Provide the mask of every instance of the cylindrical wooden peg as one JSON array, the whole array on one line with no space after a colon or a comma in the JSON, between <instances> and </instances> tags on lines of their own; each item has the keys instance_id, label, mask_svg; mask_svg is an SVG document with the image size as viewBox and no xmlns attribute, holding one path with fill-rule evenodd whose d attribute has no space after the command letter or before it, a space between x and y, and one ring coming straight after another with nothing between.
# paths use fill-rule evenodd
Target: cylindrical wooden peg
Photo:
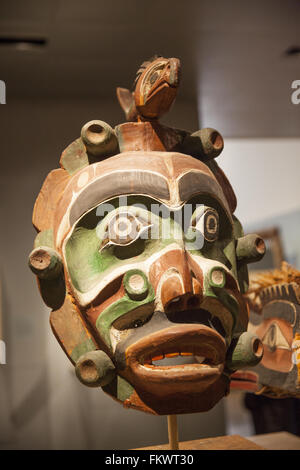
<instances>
[{"instance_id":1,"label":"cylindrical wooden peg","mask_svg":"<svg viewBox=\"0 0 300 470\"><path fill-rule=\"evenodd\" d=\"M88 153L94 156L99 158L107 156L118 152L118 142L115 134L113 129L108 124L103 121L98 120L94 120L89 122L84 125L81 131L81 137L87 149Z\"/></svg>"},{"instance_id":2,"label":"cylindrical wooden peg","mask_svg":"<svg viewBox=\"0 0 300 470\"><path fill-rule=\"evenodd\" d=\"M178 437L178 433L177 416L175 415L168 415L167 420L168 418L168 434L169 440L170 450L178 450L179 448Z\"/></svg>"},{"instance_id":3,"label":"cylindrical wooden peg","mask_svg":"<svg viewBox=\"0 0 300 470\"><path fill-rule=\"evenodd\" d=\"M62 261L60 255L53 249L49 247L42 246L37 248L36 248L30 253L29 258L29 266L33 273L37 275L41 279L46 279L48 280L57 278L60 274L62 269Z\"/></svg>"}]
</instances>

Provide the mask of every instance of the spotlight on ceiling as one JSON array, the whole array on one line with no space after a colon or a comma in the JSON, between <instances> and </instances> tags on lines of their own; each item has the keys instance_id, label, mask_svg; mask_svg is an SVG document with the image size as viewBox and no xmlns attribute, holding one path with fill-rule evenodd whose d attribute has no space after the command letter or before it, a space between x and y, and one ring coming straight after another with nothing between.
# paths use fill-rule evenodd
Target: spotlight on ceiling
<instances>
[{"instance_id":1,"label":"spotlight on ceiling","mask_svg":"<svg viewBox=\"0 0 300 470\"><path fill-rule=\"evenodd\" d=\"M0 36L0 48L5 47L11 47L17 50L26 51L35 50L43 48L46 46L48 42L46 38L38 37L33 38L23 37L8 37Z\"/></svg>"},{"instance_id":2,"label":"spotlight on ceiling","mask_svg":"<svg viewBox=\"0 0 300 470\"><path fill-rule=\"evenodd\" d=\"M294 45L290 46L290 47L286 49L285 54L287 56L295 56L300 55L300 46L298 45Z\"/></svg>"}]
</instances>

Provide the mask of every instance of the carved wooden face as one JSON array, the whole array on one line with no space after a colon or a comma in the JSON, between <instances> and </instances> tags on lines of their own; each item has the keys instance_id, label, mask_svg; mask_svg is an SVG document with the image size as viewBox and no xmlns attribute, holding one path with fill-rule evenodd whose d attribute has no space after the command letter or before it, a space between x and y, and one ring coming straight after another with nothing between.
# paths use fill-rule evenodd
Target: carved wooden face
<instances>
[{"instance_id":1,"label":"carved wooden face","mask_svg":"<svg viewBox=\"0 0 300 470\"><path fill-rule=\"evenodd\" d=\"M264 354L261 363L252 370L252 378L256 383L273 389L278 391L282 394L291 395L299 392L299 378L298 369L300 361L298 355L300 343L300 303L299 286L295 283L289 283L270 286L263 289L259 297L261 309L259 313L251 312L250 319L249 328L259 336L264 346Z\"/></svg>"},{"instance_id":2,"label":"carved wooden face","mask_svg":"<svg viewBox=\"0 0 300 470\"><path fill-rule=\"evenodd\" d=\"M103 356L95 359L101 370L109 370L108 379L100 382L104 390L127 406L157 414L185 413L209 410L228 392L231 370L228 364L228 351L232 350L234 341L247 329L248 314L241 292L244 288L245 268L238 263L236 251L237 239L243 235L238 221L230 212L226 198L214 175L204 163L186 155L168 152L126 152L82 169L70 178L56 209L54 220L54 248L61 256L67 293L63 305L52 313L51 323L57 337L69 336L74 320L75 312L84 322L75 340L60 342L76 365L76 371L81 381L92 386L100 383L93 357L103 350Z\"/></svg>"}]
</instances>

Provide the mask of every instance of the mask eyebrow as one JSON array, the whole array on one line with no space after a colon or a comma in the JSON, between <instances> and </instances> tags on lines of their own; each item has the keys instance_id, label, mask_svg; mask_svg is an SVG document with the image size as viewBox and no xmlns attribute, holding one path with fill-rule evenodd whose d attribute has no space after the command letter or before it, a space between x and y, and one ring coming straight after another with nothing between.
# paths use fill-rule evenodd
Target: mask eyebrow
<instances>
[{"instance_id":1,"label":"mask eyebrow","mask_svg":"<svg viewBox=\"0 0 300 470\"><path fill-rule=\"evenodd\" d=\"M71 227L86 212L99 204L103 201L115 196L140 194L150 196L159 199L169 200L170 194L167 179L153 172L141 170L129 171L123 170L112 173L96 179L82 190L72 205L69 216L69 222Z\"/></svg>"},{"instance_id":2,"label":"mask eyebrow","mask_svg":"<svg viewBox=\"0 0 300 470\"><path fill-rule=\"evenodd\" d=\"M289 302L285 301L274 301L266 305L263 309L262 315L264 320L272 318L278 318L286 321L293 326L296 320L296 310L294 305Z\"/></svg>"},{"instance_id":3,"label":"mask eyebrow","mask_svg":"<svg viewBox=\"0 0 300 470\"><path fill-rule=\"evenodd\" d=\"M179 196L182 201L187 201L198 195L208 195L212 197L222 206L226 213L230 221L232 222L232 216L228 204L221 188L217 181L214 180L211 176L200 171L189 171L179 178L178 184L179 188Z\"/></svg>"}]
</instances>

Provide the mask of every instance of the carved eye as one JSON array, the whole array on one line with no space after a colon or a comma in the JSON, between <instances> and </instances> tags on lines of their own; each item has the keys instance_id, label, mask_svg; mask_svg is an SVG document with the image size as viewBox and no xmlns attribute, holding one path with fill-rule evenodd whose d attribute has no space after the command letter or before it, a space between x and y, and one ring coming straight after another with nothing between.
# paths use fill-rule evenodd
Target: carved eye
<instances>
[{"instance_id":1,"label":"carved eye","mask_svg":"<svg viewBox=\"0 0 300 470\"><path fill-rule=\"evenodd\" d=\"M157 79L159 75L159 74L157 71L153 73L150 77L149 81L151 85L153 85Z\"/></svg>"},{"instance_id":2,"label":"carved eye","mask_svg":"<svg viewBox=\"0 0 300 470\"><path fill-rule=\"evenodd\" d=\"M151 71L150 69L150 74L148 80L151 86L152 86L161 75L165 67L166 63L164 62L157 64Z\"/></svg>"},{"instance_id":3,"label":"carved eye","mask_svg":"<svg viewBox=\"0 0 300 470\"><path fill-rule=\"evenodd\" d=\"M272 352L276 350L277 348L286 349L290 350L290 347L280 328L277 323L272 323L269 327L262 339L263 344L267 346Z\"/></svg>"},{"instance_id":4,"label":"carved eye","mask_svg":"<svg viewBox=\"0 0 300 470\"><path fill-rule=\"evenodd\" d=\"M132 243L140 237L147 230L152 226L146 221L139 217L138 217L127 211L119 212L111 218L108 224L106 231L106 236L101 245L100 252L105 246L109 245L126 246Z\"/></svg>"},{"instance_id":5,"label":"carved eye","mask_svg":"<svg viewBox=\"0 0 300 470\"><path fill-rule=\"evenodd\" d=\"M215 209L209 208L203 208L205 209L196 216L191 225L197 230L202 233L206 241L212 242L218 238L219 228L219 218L218 214Z\"/></svg>"},{"instance_id":6,"label":"carved eye","mask_svg":"<svg viewBox=\"0 0 300 470\"><path fill-rule=\"evenodd\" d=\"M150 91L150 90L155 83L160 77L167 63L166 61L162 61L164 62L160 62L148 70L143 79L141 87L142 87L143 93L144 98Z\"/></svg>"}]
</instances>

